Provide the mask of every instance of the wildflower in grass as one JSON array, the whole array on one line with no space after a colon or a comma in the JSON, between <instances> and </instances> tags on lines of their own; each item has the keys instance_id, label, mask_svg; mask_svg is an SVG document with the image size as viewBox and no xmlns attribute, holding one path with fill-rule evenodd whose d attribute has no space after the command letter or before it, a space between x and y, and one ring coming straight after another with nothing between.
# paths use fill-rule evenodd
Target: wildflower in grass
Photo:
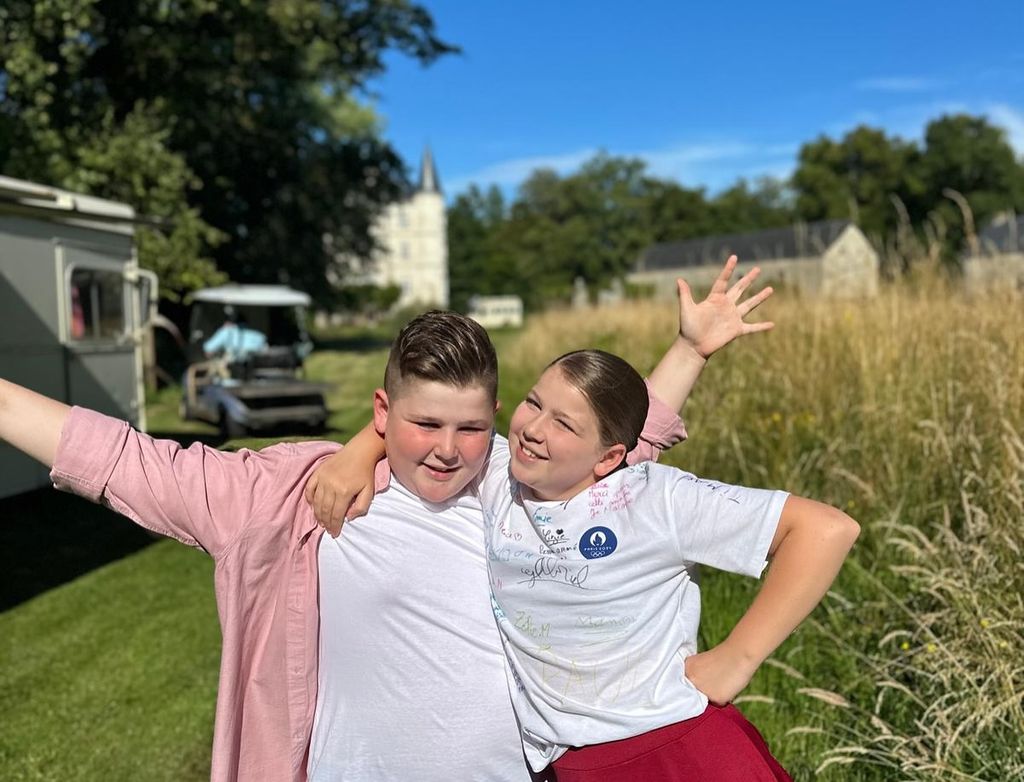
<instances>
[{"instance_id":1,"label":"wildflower in grass","mask_svg":"<svg viewBox=\"0 0 1024 782\"><path fill-rule=\"evenodd\" d=\"M937 649L937 645L933 643L928 643L925 648L927 653L934 653Z\"/></svg>"},{"instance_id":2,"label":"wildflower in grass","mask_svg":"<svg viewBox=\"0 0 1024 782\"><path fill-rule=\"evenodd\" d=\"M900 645L900 649L903 651L908 651L910 648L910 643L907 641L903 641Z\"/></svg>"},{"instance_id":3,"label":"wildflower in grass","mask_svg":"<svg viewBox=\"0 0 1024 782\"><path fill-rule=\"evenodd\" d=\"M987 618L982 618L980 621L980 625L983 629L987 629L990 625L991 623L989 619Z\"/></svg>"}]
</instances>

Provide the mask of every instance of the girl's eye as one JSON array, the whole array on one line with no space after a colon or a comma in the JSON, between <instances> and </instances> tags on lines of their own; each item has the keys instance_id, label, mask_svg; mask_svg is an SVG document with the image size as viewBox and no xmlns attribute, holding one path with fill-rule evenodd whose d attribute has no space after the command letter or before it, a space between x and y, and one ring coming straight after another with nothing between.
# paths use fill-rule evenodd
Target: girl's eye
<instances>
[{"instance_id":1,"label":"girl's eye","mask_svg":"<svg viewBox=\"0 0 1024 782\"><path fill-rule=\"evenodd\" d=\"M526 405L534 409L540 409L539 402L535 399L531 397L527 397L525 401Z\"/></svg>"},{"instance_id":2,"label":"girl's eye","mask_svg":"<svg viewBox=\"0 0 1024 782\"><path fill-rule=\"evenodd\" d=\"M564 420L560 419L556 419L556 422L561 428L575 434L575 430L569 424L569 423Z\"/></svg>"}]
</instances>

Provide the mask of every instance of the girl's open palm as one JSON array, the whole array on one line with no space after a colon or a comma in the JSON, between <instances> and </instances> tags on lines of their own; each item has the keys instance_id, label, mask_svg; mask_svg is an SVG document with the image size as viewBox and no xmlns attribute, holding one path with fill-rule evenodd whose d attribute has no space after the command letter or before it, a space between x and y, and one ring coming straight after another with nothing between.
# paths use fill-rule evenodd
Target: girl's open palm
<instances>
[{"instance_id":1,"label":"girl's open palm","mask_svg":"<svg viewBox=\"0 0 1024 782\"><path fill-rule=\"evenodd\" d=\"M696 350L699 355L705 359L739 336L769 330L775 325L771 322L747 323L743 319L773 293L773 288L767 287L742 302L741 298L760 273L760 269L755 267L729 288L729 281L737 263L737 256L729 257L706 298L698 304L694 300L688 284L682 279L677 280L680 315L680 336Z\"/></svg>"}]
</instances>

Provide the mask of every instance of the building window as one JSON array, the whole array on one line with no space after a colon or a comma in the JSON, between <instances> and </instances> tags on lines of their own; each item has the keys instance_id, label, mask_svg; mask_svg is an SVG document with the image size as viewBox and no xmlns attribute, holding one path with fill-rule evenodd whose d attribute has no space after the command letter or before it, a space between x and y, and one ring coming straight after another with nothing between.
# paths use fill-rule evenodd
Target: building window
<instances>
[{"instance_id":1,"label":"building window","mask_svg":"<svg viewBox=\"0 0 1024 782\"><path fill-rule=\"evenodd\" d=\"M400 246L400 255L402 259L408 259L409 255L409 247L407 242L402 242Z\"/></svg>"},{"instance_id":2,"label":"building window","mask_svg":"<svg viewBox=\"0 0 1024 782\"><path fill-rule=\"evenodd\" d=\"M82 267L73 267L69 280L70 289L68 299L70 311L68 319L70 340L77 341L114 340L123 336L126 330L124 281L120 272Z\"/></svg>"}]
</instances>

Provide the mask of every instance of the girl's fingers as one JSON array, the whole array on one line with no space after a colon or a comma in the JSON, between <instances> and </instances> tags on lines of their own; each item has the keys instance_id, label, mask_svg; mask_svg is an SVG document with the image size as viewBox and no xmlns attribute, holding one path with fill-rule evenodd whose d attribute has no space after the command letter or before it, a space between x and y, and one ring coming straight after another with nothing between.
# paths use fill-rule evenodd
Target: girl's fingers
<instances>
[{"instance_id":1,"label":"girl's fingers","mask_svg":"<svg viewBox=\"0 0 1024 782\"><path fill-rule=\"evenodd\" d=\"M743 294L754 281L760 273L760 267L755 267L740 279L735 284L727 293L733 302L738 301Z\"/></svg>"},{"instance_id":2,"label":"girl's fingers","mask_svg":"<svg viewBox=\"0 0 1024 782\"><path fill-rule=\"evenodd\" d=\"M728 287L728 282L734 270L738 260L736 255L730 255L723 268L713 284L711 291L714 293L725 293Z\"/></svg>"},{"instance_id":3,"label":"girl's fingers","mask_svg":"<svg viewBox=\"0 0 1024 782\"><path fill-rule=\"evenodd\" d=\"M775 324L769 321L763 322L749 324L744 324L744 334L748 334L766 331L772 329Z\"/></svg>"},{"instance_id":4,"label":"girl's fingers","mask_svg":"<svg viewBox=\"0 0 1024 782\"><path fill-rule=\"evenodd\" d=\"M308 480L304 490L304 497L307 503L311 505L314 503L315 491L319 483L318 478L318 472L315 472L312 477Z\"/></svg>"},{"instance_id":5,"label":"girl's fingers","mask_svg":"<svg viewBox=\"0 0 1024 782\"><path fill-rule=\"evenodd\" d=\"M365 515L369 508L373 493L373 486L371 485L366 487L358 493L349 506L346 516L346 520L351 520Z\"/></svg>"},{"instance_id":6,"label":"girl's fingers","mask_svg":"<svg viewBox=\"0 0 1024 782\"><path fill-rule=\"evenodd\" d=\"M774 293L773 288L767 287L747 300L737 305L737 310L742 318L744 317Z\"/></svg>"}]
</instances>

